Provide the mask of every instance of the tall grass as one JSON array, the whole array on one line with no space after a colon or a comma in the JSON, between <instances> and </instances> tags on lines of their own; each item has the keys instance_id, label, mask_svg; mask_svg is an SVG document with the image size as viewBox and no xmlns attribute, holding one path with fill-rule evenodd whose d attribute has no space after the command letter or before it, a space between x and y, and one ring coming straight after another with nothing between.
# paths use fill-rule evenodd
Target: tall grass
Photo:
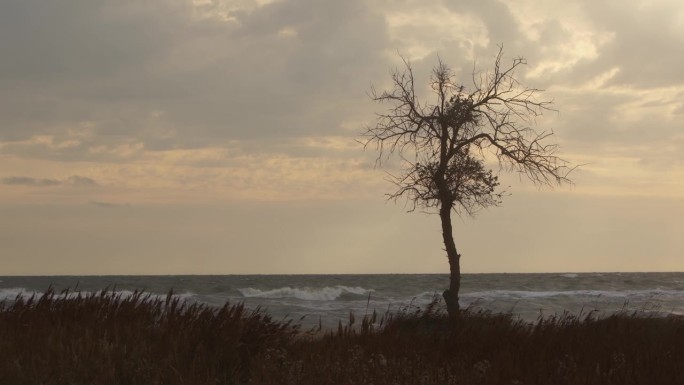
<instances>
[{"instance_id":1,"label":"tall grass","mask_svg":"<svg viewBox=\"0 0 684 385\"><path fill-rule=\"evenodd\" d=\"M625 313L599 319L590 314L580 318L567 314L538 320L535 324L524 323L507 314L467 311L455 318L447 317L436 303L421 311L414 308L383 316L373 313L357 321L351 314L349 323L330 331L304 331L291 321L275 321L261 310L249 311L242 304L226 305L218 309L198 304L188 304L171 295L160 298L137 292L127 296L108 291L86 296L49 291L40 297L18 298L13 302L0 304L0 383L7 384L410 384L684 384L684 320L678 316L649 317Z\"/></svg>"},{"instance_id":2,"label":"tall grass","mask_svg":"<svg viewBox=\"0 0 684 385\"><path fill-rule=\"evenodd\" d=\"M83 296L77 293L57 295L51 289L40 297L18 298L12 303L0 305L0 383L7 384L213 384L236 383L249 377L250 360L270 347L287 347L298 328L288 322L276 322L263 312L246 310L242 304L228 305L215 309L199 304L188 304L169 294L165 299L138 292L125 296L109 291Z\"/></svg>"}]
</instances>

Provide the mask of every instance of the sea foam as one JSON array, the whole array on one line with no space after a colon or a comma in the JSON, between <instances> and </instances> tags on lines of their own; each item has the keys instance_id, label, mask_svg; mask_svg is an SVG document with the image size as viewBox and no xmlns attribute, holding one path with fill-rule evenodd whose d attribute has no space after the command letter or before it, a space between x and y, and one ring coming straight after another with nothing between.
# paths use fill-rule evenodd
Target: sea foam
<instances>
[{"instance_id":1,"label":"sea foam","mask_svg":"<svg viewBox=\"0 0 684 385\"><path fill-rule=\"evenodd\" d=\"M0 301L5 300L13 300L17 298L17 296L28 297L32 295L40 296L42 293L31 291L24 288L18 288L4 288L0 289Z\"/></svg>"},{"instance_id":2,"label":"sea foam","mask_svg":"<svg viewBox=\"0 0 684 385\"><path fill-rule=\"evenodd\" d=\"M372 290L367 289L360 287L351 287L338 285L333 287L313 288L306 287L300 288L288 286L270 290L263 290L252 288L242 288L238 290L243 297L248 298L265 298L270 299L293 298L310 301L330 301L339 299L345 295L360 296L368 295Z\"/></svg>"}]
</instances>

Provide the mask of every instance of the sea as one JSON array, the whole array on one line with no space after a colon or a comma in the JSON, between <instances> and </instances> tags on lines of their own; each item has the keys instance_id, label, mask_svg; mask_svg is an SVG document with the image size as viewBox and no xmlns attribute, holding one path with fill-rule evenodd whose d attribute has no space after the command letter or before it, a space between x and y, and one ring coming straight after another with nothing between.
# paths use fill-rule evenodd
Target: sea
<instances>
[{"instance_id":1,"label":"sea","mask_svg":"<svg viewBox=\"0 0 684 385\"><path fill-rule=\"evenodd\" d=\"M306 327L322 326L330 328L348 324L351 312L356 320L375 312L381 316L387 313L412 312L426 308L433 300L440 300L442 291L448 286L449 276L444 274L381 274L377 275L209 275L145 276L0 276L0 301L11 302L19 296L40 295L51 287L57 292L67 290L85 295L106 290L118 292L125 296L139 289L153 296L165 297L170 292L184 301L218 307L226 304L244 303L249 310L259 308L278 320L292 320ZM603 317L619 312L635 312L653 315L684 314L684 273L548 273L526 274L463 274L460 298L461 307L473 310L512 313L516 318L532 323L543 317L566 315Z\"/></svg>"}]
</instances>

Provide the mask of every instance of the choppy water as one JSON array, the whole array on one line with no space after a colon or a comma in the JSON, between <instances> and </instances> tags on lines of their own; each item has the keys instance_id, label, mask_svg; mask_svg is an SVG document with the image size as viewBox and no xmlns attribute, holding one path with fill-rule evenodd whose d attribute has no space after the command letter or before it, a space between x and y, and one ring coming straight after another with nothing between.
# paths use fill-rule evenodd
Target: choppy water
<instances>
[{"instance_id":1,"label":"choppy water","mask_svg":"<svg viewBox=\"0 0 684 385\"><path fill-rule=\"evenodd\" d=\"M325 326L336 326L339 320L347 321L350 310L359 316L372 312L398 311L407 306L425 306L448 285L448 275L246 275L224 276L56 276L34 277L0 277L0 300L12 300L18 295L40 294L51 286L57 291L76 288L83 293L91 293L107 288L126 293L138 289L157 295L166 295L171 289L183 299L221 306L226 302L243 302L249 307L261 306L276 318L287 317L297 320L304 316L304 325L317 325L320 319ZM471 306L498 312L512 312L524 320L535 321L540 315L547 316L567 311L576 314L592 311L608 314L621 310L684 314L684 273L566 273L562 274L465 274L462 278L461 305L465 307Z\"/></svg>"}]
</instances>

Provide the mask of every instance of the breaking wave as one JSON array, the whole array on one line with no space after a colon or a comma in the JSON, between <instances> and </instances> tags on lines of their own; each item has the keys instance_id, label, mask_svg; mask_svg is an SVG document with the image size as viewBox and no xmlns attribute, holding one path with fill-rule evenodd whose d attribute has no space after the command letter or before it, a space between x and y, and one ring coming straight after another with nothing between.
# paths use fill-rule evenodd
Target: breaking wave
<instances>
[{"instance_id":1,"label":"breaking wave","mask_svg":"<svg viewBox=\"0 0 684 385\"><path fill-rule=\"evenodd\" d=\"M35 293L37 297L43 293L27 290L23 288L4 288L0 290L0 301L7 300L14 300L18 296L29 297Z\"/></svg>"},{"instance_id":2,"label":"breaking wave","mask_svg":"<svg viewBox=\"0 0 684 385\"><path fill-rule=\"evenodd\" d=\"M237 289L244 298L261 298L272 299L293 298L310 301L331 301L341 299L356 299L366 296L374 290L367 289L360 287L351 287L338 285L333 287L313 288L305 287L301 288L293 287L285 287L269 290L263 290L252 288L245 288Z\"/></svg>"}]
</instances>

